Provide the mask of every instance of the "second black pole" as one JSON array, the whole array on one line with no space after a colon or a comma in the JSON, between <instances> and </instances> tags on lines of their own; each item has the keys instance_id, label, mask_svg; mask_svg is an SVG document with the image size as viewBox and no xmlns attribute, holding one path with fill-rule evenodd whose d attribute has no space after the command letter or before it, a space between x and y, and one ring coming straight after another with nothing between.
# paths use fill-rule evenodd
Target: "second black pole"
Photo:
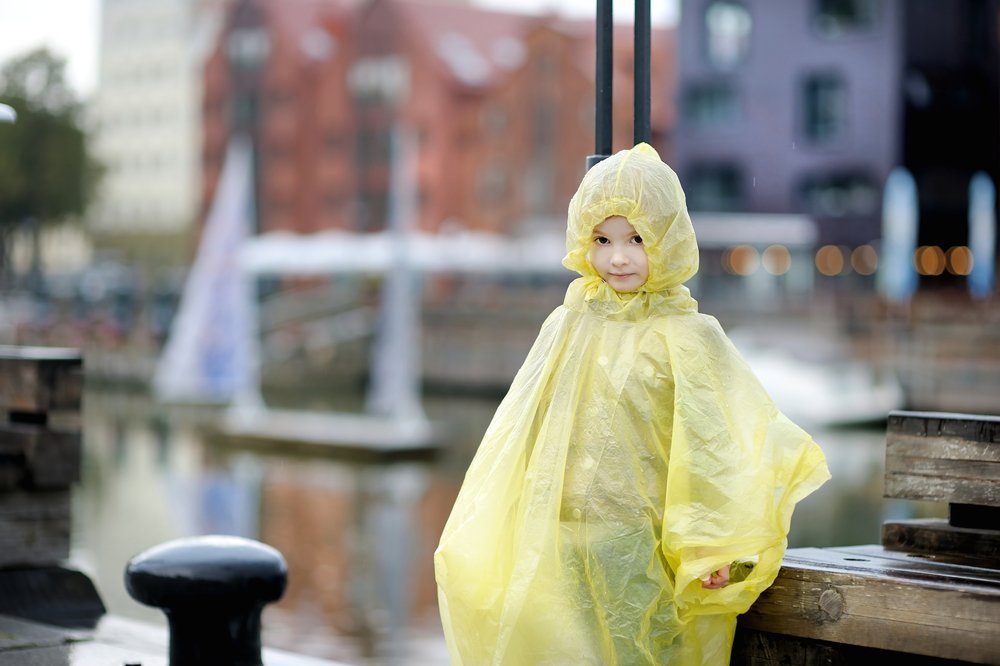
<instances>
[{"instance_id":1,"label":"second black pole","mask_svg":"<svg viewBox=\"0 0 1000 666\"><path fill-rule=\"evenodd\" d=\"M651 137L650 105L651 93L650 75L651 67L651 17L650 0L635 0L634 39L634 94L633 143L649 142Z\"/></svg>"}]
</instances>

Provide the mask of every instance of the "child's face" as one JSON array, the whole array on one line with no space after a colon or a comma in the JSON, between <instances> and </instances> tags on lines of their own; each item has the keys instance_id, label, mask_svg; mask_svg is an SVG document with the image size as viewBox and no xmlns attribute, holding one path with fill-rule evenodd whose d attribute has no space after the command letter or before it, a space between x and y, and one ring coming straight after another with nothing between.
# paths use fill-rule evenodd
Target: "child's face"
<instances>
[{"instance_id":1,"label":"child's face","mask_svg":"<svg viewBox=\"0 0 1000 666\"><path fill-rule=\"evenodd\" d=\"M636 291L648 280L648 260L642 239L624 216L611 216L593 229L592 244L588 254L588 259L603 280L619 293Z\"/></svg>"}]
</instances>

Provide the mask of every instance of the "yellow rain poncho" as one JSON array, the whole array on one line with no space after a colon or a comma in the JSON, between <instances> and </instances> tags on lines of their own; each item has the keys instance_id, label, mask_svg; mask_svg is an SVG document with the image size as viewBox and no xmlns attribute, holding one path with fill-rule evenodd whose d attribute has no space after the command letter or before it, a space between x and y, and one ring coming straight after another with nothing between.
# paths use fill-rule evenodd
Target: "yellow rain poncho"
<instances>
[{"instance_id":1,"label":"yellow rain poncho","mask_svg":"<svg viewBox=\"0 0 1000 666\"><path fill-rule=\"evenodd\" d=\"M683 282L697 272L698 249L680 183L651 147L642 144L599 163L587 174L569 207L566 266L582 275L569 286L563 305L550 314L495 416L470 467L434 557L443 627L454 665L608 665L728 663L737 613L744 612L777 575L794 505L829 478L823 454L809 436L780 413L712 316L701 315ZM637 292L620 294L603 282L587 258L595 225L616 214L626 217L642 238L648 256L649 278ZM737 560L757 561L746 579L719 589L703 589L701 578Z\"/></svg>"}]
</instances>

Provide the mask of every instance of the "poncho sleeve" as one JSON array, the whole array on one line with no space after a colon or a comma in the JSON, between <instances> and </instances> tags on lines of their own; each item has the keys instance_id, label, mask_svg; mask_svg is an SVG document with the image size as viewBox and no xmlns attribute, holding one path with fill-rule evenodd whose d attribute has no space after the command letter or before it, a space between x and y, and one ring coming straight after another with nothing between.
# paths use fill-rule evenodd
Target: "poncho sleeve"
<instances>
[{"instance_id":1,"label":"poncho sleeve","mask_svg":"<svg viewBox=\"0 0 1000 666\"><path fill-rule=\"evenodd\" d=\"M772 583L780 568L794 505L830 478L823 454L811 437L781 414L714 318L696 312L671 318L668 324L669 356L675 383L674 415L666 493L662 544L665 557L675 575L675 602L681 617L714 613L744 613L762 591ZM745 558L757 558L757 564L745 580L720 589L703 589L700 578L724 565Z\"/></svg>"}]
</instances>

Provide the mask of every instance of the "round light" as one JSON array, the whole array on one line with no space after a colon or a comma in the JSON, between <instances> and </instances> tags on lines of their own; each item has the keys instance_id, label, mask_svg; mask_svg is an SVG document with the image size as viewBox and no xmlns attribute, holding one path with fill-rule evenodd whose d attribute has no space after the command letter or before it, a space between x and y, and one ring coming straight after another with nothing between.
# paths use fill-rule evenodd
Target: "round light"
<instances>
[{"instance_id":1,"label":"round light","mask_svg":"<svg viewBox=\"0 0 1000 666\"><path fill-rule=\"evenodd\" d=\"M855 248L851 254L850 263L854 271L862 275L871 275L875 273L878 267L878 257L877 252L873 246L866 244Z\"/></svg>"},{"instance_id":2,"label":"round light","mask_svg":"<svg viewBox=\"0 0 1000 666\"><path fill-rule=\"evenodd\" d=\"M729 272L737 275L746 276L753 274L757 269L760 262L760 258L756 249L748 245L740 245L727 250L723 258L724 268Z\"/></svg>"},{"instance_id":3,"label":"round light","mask_svg":"<svg viewBox=\"0 0 1000 666\"><path fill-rule=\"evenodd\" d=\"M834 245L827 245L820 248L816 253L815 262L817 270L822 274L828 276L833 276L838 275L843 271L845 266L844 255L840 248Z\"/></svg>"},{"instance_id":4,"label":"round light","mask_svg":"<svg viewBox=\"0 0 1000 666\"><path fill-rule=\"evenodd\" d=\"M921 246L915 251L914 258L914 264L919 274L926 276L936 276L940 275L944 272L946 265L946 259L945 254L941 248L937 246Z\"/></svg>"},{"instance_id":5,"label":"round light","mask_svg":"<svg viewBox=\"0 0 1000 666\"><path fill-rule=\"evenodd\" d=\"M946 266L949 273L960 276L966 276L970 274L974 265L974 258L970 249L965 246L957 246L949 249L946 254Z\"/></svg>"},{"instance_id":6,"label":"round light","mask_svg":"<svg viewBox=\"0 0 1000 666\"><path fill-rule=\"evenodd\" d=\"M789 271L791 264L791 255L788 249L781 245L771 245L762 253L762 262L764 267L767 272L773 275L783 275Z\"/></svg>"}]
</instances>

